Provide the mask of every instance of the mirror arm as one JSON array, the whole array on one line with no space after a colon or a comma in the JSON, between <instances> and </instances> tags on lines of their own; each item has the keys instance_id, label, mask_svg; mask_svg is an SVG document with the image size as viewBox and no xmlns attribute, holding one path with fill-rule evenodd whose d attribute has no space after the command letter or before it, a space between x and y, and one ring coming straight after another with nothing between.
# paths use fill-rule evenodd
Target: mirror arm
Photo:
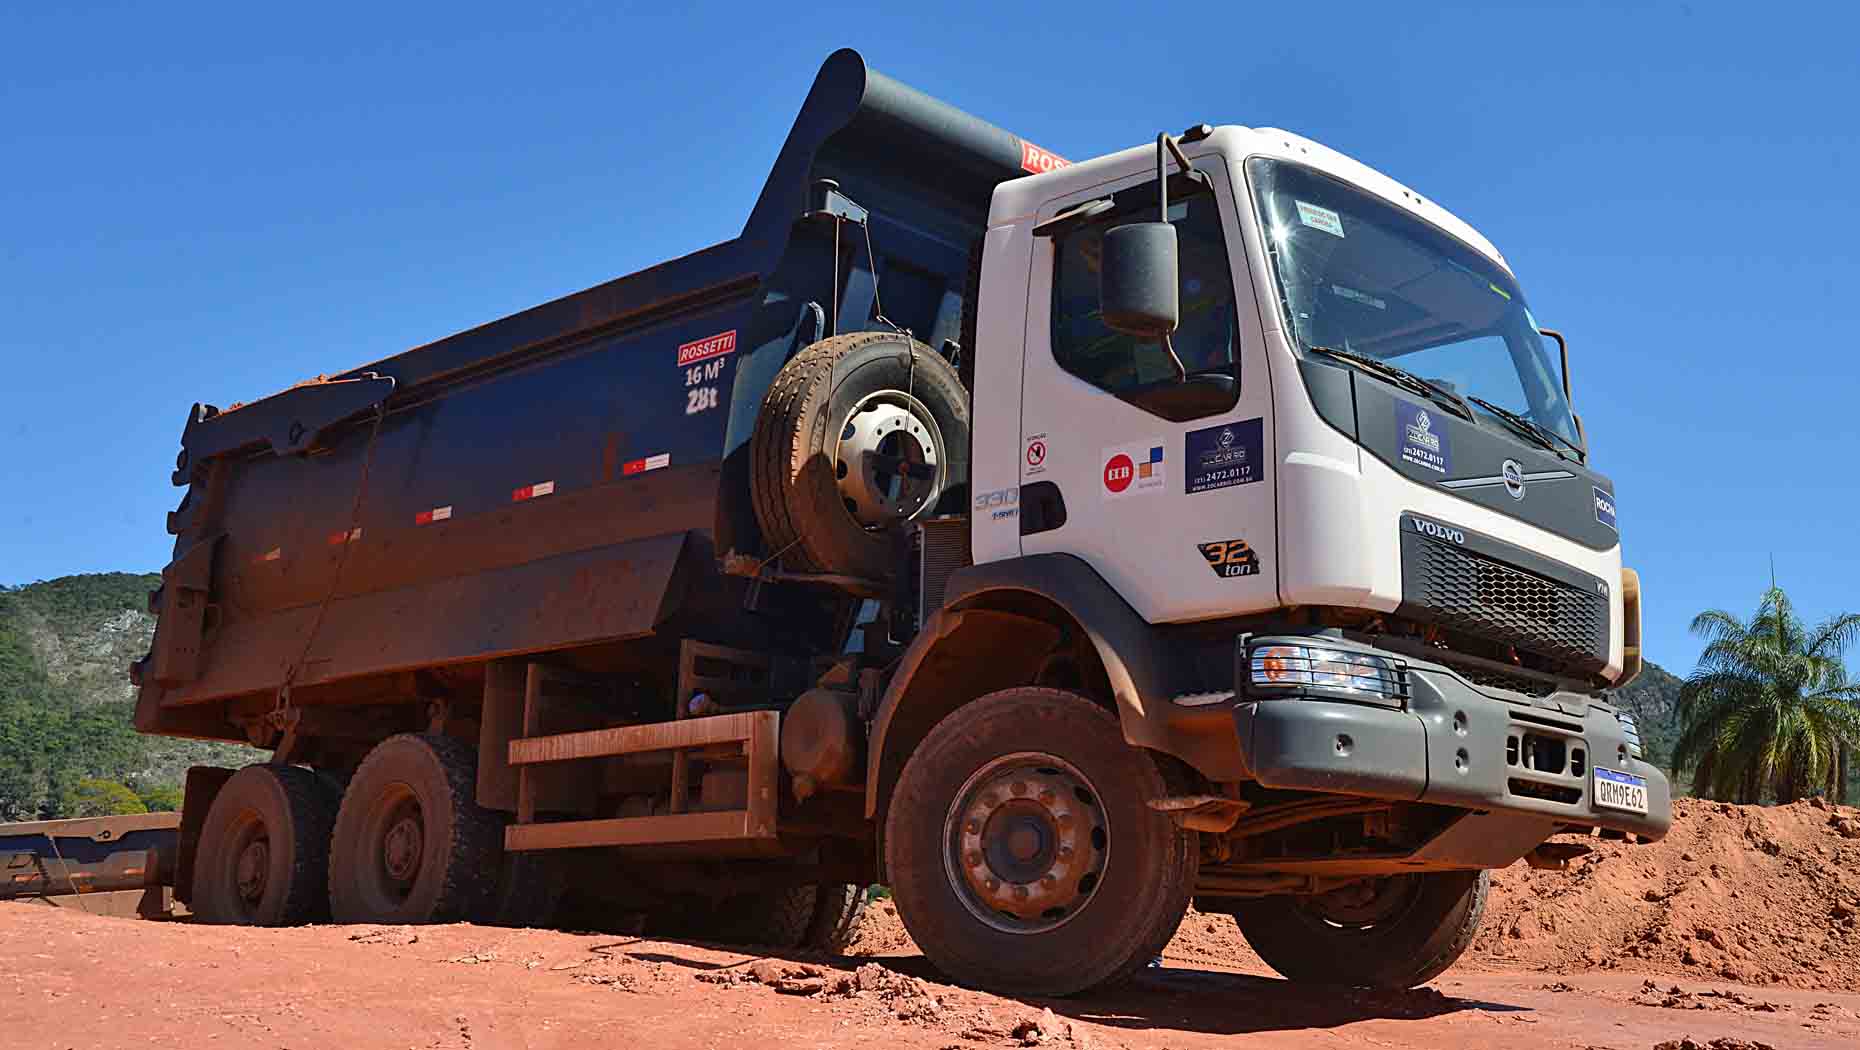
<instances>
[{"instance_id":1,"label":"mirror arm","mask_svg":"<svg viewBox=\"0 0 1860 1050\"><path fill-rule=\"evenodd\" d=\"M1538 334L1554 339L1559 345L1563 387L1566 403L1570 405L1573 413L1573 393L1571 387L1571 380L1567 342L1564 336L1560 331L1540 327Z\"/></svg>"},{"instance_id":2,"label":"mirror arm","mask_svg":"<svg viewBox=\"0 0 1860 1050\"><path fill-rule=\"evenodd\" d=\"M1167 354L1175 372L1177 383L1186 383L1188 379L1188 370L1174 348L1171 334L1166 333L1161 336L1161 345Z\"/></svg>"}]
</instances>

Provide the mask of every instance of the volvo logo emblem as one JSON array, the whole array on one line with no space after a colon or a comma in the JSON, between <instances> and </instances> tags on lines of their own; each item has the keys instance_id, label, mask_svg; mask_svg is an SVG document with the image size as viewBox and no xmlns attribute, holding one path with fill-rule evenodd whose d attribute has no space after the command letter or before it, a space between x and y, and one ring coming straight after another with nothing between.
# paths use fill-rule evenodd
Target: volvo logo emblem
<instances>
[{"instance_id":1,"label":"volvo logo emblem","mask_svg":"<svg viewBox=\"0 0 1860 1050\"><path fill-rule=\"evenodd\" d=\"M1526 494L1526 490L1524 474L1521 464L1514 460L1508 459L1502 463L1501 472L1502 481L1509 495L1515 500L1522 500Z\"/></svg>"},{"instance_id":2,"label":"volvo logo emblem","mask_svg":"<svg viewBox=\"0 0 1860 1050\"><path fill-rule=\"evenodd\" d=\"M1409 518L1418 533L1436 539L1448 541L1462 546L1465 542L1465 534L1461 530L1419 518Z\"/></svg>"}]
</instances>

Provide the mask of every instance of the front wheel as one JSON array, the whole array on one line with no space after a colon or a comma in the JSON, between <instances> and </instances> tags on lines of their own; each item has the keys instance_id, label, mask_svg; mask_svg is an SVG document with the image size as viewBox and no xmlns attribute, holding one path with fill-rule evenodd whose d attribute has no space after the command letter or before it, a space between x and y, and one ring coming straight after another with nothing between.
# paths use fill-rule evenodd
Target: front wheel
<instances>
[{"instance_id":1,"label":"front wheel","mask_svg":"<svg viewBox=\"0 0 1860 1050\"><path fill-rule=\"evenodd\" d=\"M1116 715L1074 693L1025 686L994 693L957 710L935 727L906 764L887 812L885 847L890 883L900 917L926 957L956 980L1011 994L1068 995L1130 975L1154 957L1173 934L1186 909L1197 871L1197 838L1146 804L1168 793L1163 775L1149 754L1124 742Z\"/></svg>"},{"instance_id":2,"label":"front wheel","mask_svg":"<svg viewBox=\"0 0 1860 1050\"><path fill-rule=\"evenodd\" d=\"M1247 900L1234 909L1237 926L1261 958L1281 974L1294 981L1404 989L1425 983L1448 969L1470 946L1483 913L1490 878L1485 871L1466 871L1401 875L1369 880L1322 895L1309 897L1270 897Z\"/></svg>"}]
</instances>

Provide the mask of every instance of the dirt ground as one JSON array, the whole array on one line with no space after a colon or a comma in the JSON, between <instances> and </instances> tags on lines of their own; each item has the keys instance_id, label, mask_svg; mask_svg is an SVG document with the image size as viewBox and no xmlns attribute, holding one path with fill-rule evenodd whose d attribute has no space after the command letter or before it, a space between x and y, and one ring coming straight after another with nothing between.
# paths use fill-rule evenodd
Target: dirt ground
<instances>
[{"instance_id":1,"label":"dirt ground","mask_svg":"<svg viewBox=\"0 0 1860 1050\"><path fill-rule=\"evenodd\" d=\"M1203 1046L1428 1048L1692 1048L1727 1050L1860 1046L1860 932L1860 812L1801 805L1758 810L1686 802L1672 837L1652 847L1605 843L1566 874L1513 868L1498 874L1482 936L1463 963L1423 990L1395 993L1295 987L1270 975L1224 916L1191 913L1159 966L1119 989L1070 1000L1012 1000L952 986L923 962L887 902L874 905L854 957L767 956L710 946L618 936L469 926L234 929L111 918L29 904L0 905L0 1024L8 1047L544 1048L646 1044L671 1050L718 1046L894 1047L933 1050L1050 1046L1057 1050L1185 1050Z\"/></svg>"}]
</instances>

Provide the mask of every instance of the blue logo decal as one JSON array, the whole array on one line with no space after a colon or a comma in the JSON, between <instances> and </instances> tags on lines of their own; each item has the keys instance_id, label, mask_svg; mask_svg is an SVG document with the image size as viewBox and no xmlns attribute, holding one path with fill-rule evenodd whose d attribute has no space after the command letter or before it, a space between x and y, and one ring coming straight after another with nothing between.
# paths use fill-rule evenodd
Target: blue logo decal
<instances>
[{"instance_id":1,"label":"blue logo decal","mask_svg":"<svg viewBox=\"0 0 1860 1050\"><path fill-rule=\"evenodd\" d=\"M1396 404L1396 418L1400 443L1400 458L1404 462L1443 474L1449 472L1451 463L1450 436L1445 427L1438 425L1427 409L1419 405L1399 400Z\"/></svg>"},{"instance_id":2,"label":"blue logo decal","mask_svg":"<svg viewBox=\"0 0 1860 1050\"><path fill-rule=\"evenodd\" d=\"M1263 480L1263 417L1189 432L1185 437L1184 491L1188 494L1201 493Z\"/></svg>"},{"instance_id":3,"label":"blue logo decal","mask_svg":"<svg viewBox=\"0 0 1860 1050\"><path fill-rule=\"evenodd\" d=\"M1612 529L1618 530L1617 525L1615 500L1613 494L1598 487L1593 487L1595 512L1597 521Z\"/></svg>"}]
</instances>

